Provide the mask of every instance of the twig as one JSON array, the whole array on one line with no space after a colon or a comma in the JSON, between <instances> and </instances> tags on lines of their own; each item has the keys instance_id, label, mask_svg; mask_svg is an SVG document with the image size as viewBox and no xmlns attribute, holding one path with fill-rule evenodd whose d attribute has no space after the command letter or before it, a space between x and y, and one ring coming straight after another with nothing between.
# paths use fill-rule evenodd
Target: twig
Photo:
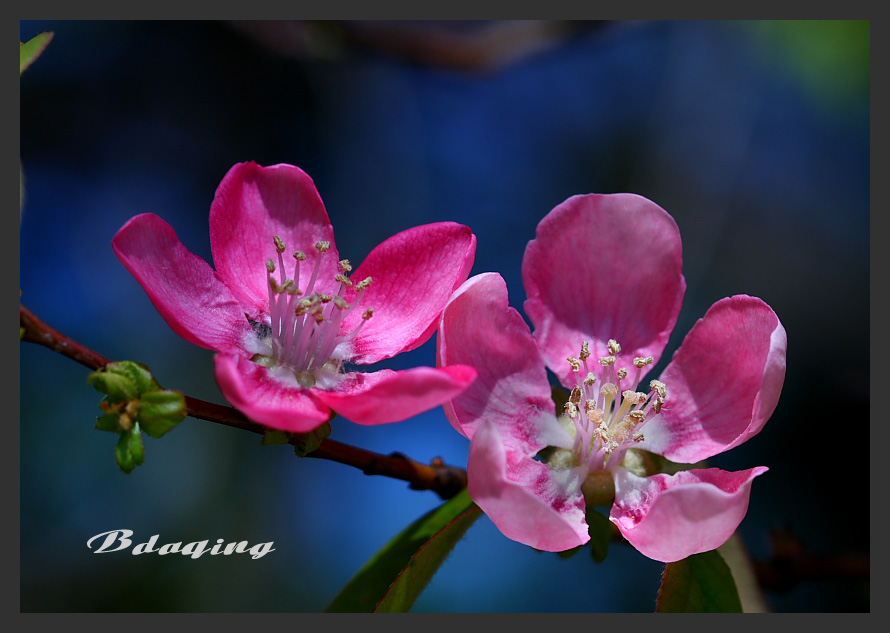
<instances>
[{"instance_id":1,"label":"twig","mask_svg":"<svg viewBox=\"0 0 890 633\"><path fill-rule=\"evenodd\" d=\"M440 459L436 458L428 465L417 462L400 453L384 455L325 438L317 449L306 456L333 461L358 468L367 475L380 475L409 482L411 490L433 490L443 499L449 499L466 487L467 475L464 469L447 465ZM93 370L101 369L112 361L47 325L23 305L20 304L20 324L23 330L21 340L42 345ZM185 396L189 416L263 435L268 429L251 421L234 408Z\"/></svg>"}]
</instances>

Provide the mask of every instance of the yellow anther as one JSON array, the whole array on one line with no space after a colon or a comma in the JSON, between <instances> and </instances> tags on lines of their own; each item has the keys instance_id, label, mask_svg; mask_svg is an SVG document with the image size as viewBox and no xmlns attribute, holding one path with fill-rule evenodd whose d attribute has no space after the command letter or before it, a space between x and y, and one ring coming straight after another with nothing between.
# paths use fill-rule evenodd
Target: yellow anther
<instances>
[{"instance_id":1,"label":"yellow anther","mask_svg":"<svg viewBox=\"0 0 890 633\"><path fill-rule=\"evenodd\" d=\"M637 368L641 368L654 362L654 357L651 356L647 357L636 357L633 359L633 363Z\"/></svg>"},{"instance_id":2,"label":"yellow anther","mask_svg":"<svg viewBox=\"0 0 890 633\"><path fill-rule=\"evenodd\" d=\"M577 406L581 401L582 393L580 388L576 386L573 389L570 395L570 401Z\"/></svg>"},{"instance_id":3,"label":"yellow anther","mask_svg":"<svg viewBox=\"0 0 890 633\"><path fill-rule=\"evenodd\" d=\"M620 353L621 347L615 339L609 339L607 343L607 347L611 355L615 356Z\"/></svg>"},{"instance_id":4,"label":"yellow anther","mask_svg":"<svg viewBox=\"0 0 890 633\"><path fill-rule=\"evenodd\" d=\"M617 360L614 355L607 356L601 357L600 356L599 361L602 366L607 367L614 364Z\"/></svg>"},{"instance_id":5,"label":"yellow anther","mask_svg":"<svg viewBox=\"0 0 890 633\"><path fill-rule=\"evenodd\" d=\"M654 413L658 414L661 410L664 403L664 401L662 398L658 397L654 402L652 409Z\"/></svg>"},{"instance_id":6,"label":"yellow anther","mask_svg":"<svg viewBox=\"0 0 890 633\"><path fill-rule=\"evenodd\" d=\"M275 271L276 267L274 262L270 259L269 258L266 262L266 266L267 270L269 273L273 273Z\"/></svg>"},{"instance_id":7,"label":"yellow anther","mask_svg":"<svg viewBox=\"0 0 890 633\"><path fill-rule=\"evenodd\" d=\"M330 247L330 241L320 241L315 243L314 247L320 252L325 253Z\"/></svg>"},{"instance_id":8,"label":"yellow anther","mask_svg":"<svg viewBox=\"0 0 890 633\"><path fill-rule=\"evenodd\" d=\"M333 301L336 307L342 310L349 308L349 305L342 297L338 296L334 297Z\"/></svg>"},{"instance_id":9,"label":"yellow anther","mask_svg":"<svg viewBox=\"0 0 890 633\"><path fill-rule=\"evenodd\" d=\"M355 286L356 291L359 292L363 291L369 287L372 281L372 277L369 276L363 280L357 283Z\"/></svg>"},{"instance_id":10,"label":"yellow anther","mask_svg":"<svg viewBox=\"0 0 890 633\"><path fill-rule=\"evenodd\" d=\"M629 417L635 426L639 425L645 421L645 414L641 411L633 411L628 414L628 419Z\"/></svg>"},{"instance_id":11,"label":"yellow anther","mask_svg":"<svg viewBox=\"0 0 890 633\"><path fill-rule=\"evenodd\" d=\"M652 380L650 383L650 389L655 390L661 400L666 398L666 386L663 382L656 380Z\"/></svg>"},{"instance_id":12,"label":"yellow anther","mask_svg":"<svg viewBox=\"0 0 890 633\"><path fill-rule=\"evenodd\" d=\"M582 342L581 351L579 356L582 361L587 360L590 356L589 345L587 341Z\"/></svg>"},{"instance_id":13,"label":"yellow anther","mask_svg":"<svg viewBox=\"0 0 890 633\"><path fill-rule=\"evenodd\" d=\"M627 369L625 368L620 368L617 372L617 377L622 380L627 377Z\"/></svg>"},{"instance_id":14,"label":"yellow anther","mask_svg":"<svg viewBox=\"0 0 890 633\"><path fill-rule=\"evenodd\" d=\"M578 409L576 405L570 401L565 402L564 410L566 414L573 419L577 417L578 413Z\"/></svg>"},{"instance_id":15,"label":"yellow anther","mask_svg":"<svg viewBox=\"0 0 890 633\"><path fill-rule=\"evenodd\" d=\"M577 359L573 357L568 357L566 360L570 363L574 371L579 372L581 369L581 362Z\"/></svg>"},{"instance_id":16,"label":"yellow anther","mask_svg":"<svg viewBox=\"0 0 890 633\"><path fill-rule=\"evenodd\" d=\"M596 382L596 378L594 374L592 372L588 372L588 373L583 382L586 386L591 386Z\"/></svg>"},{"instance_id":17,"label":"yellow anther","mask_svg":"<svg viewBox=\"0 0 890 633\"><path fill-rule=\"evenodd\" d=\"M305 261L307 258L306 254L302 251L298 250L293 253L293 257L297 260L300 261Z\"/></svg>"},{"instance_id":18,"label":"yellow anther","mask_svg":"<svg viewBox=\"0 0 890 633\"><path fill-rule=\"evenodd\" d=\"M371 318L373 315L373 308L369 308L363 313L362 318L363 320L367 320Z\"/></svg>"},{"instance_id":19,"label":"yellow anther","mask_svg":"<svg viewBox=\"0 0 890 633\"><path fill-rule=\"evenodd\" d=\"M334 280L343 284L347 286L348 287L352 287L352 283L345 275L341 274L337 274L336 276L335 274Z\"/></svg>"},{"instance_id":20,"label":"yellow anther","mask_svg":"<svg viewBox=\"0 0 890 633\"><path fill-rule=\"evenodd\" d=\"M343 272L349 272L353 269L348 259L344 259L339 261L339 269Z\"/></svg>"},{"instance_id":21,"label":"yellow anther","mask_svg":"<svg viewBox=\"0 0 890 633\"><path fill-rule=\"evenodd\" d=\"M640 404L646 401L647 395L643 393L630 390L627 390L622 393L623 399L633 404Z\"/></svg>"},{"instance_id":22,"label":"yellow anther","mask_svg":"<svg viewBox=\"0 0 890 633\"><path fill-rule=\"evenodd\" d=\"M317 297L319 302L323 304L331 302L333 298L332 296L327 294L321 293L317 293Z\"/></svg>"},{"instance_id":23,"label":"yellow anther","mask_svg":"<svg viewBox=\"0 0 890 633\"><path fill-rule=\"evenodd\" d=\"M279 254L284 252L286 248L285 243L277 236L272 236L275 244L276 250Z\"/></svg>"}]
</instances>

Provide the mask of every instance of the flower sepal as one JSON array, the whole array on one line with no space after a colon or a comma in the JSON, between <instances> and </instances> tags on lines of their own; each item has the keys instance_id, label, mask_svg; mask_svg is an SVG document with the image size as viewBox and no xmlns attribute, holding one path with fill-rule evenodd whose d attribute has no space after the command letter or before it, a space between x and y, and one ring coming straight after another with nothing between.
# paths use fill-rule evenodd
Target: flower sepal
<instances>
[{"instance_id":1,"label":"flower sepal","mask_svg":"<svg viewBox=\"0 0 890 633\"><path fill-rule=\"evenodd\" d=\"M124 473L129 474L137 466L143 464L144 454L144 448L139 426L136 422L132 428L122 433L115 450L117 464Z\"/></svg>"}]
</instances>

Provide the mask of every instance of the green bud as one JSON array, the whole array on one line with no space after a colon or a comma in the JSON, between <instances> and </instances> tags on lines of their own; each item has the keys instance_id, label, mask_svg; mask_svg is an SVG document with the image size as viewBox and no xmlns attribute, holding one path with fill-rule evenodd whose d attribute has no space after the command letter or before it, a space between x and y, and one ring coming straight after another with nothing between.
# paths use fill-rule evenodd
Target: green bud
<instances>
[{"instance_id":1,"label":"green bud","mask_svg":"<svg viewBox=\"0 0 890 633\"><path fill-rule=\"evenodd\" d=\"M116 446L116 460L121 470L125 473L129 474L138 465L142 464L144 456L143 443L137 422L131 430L123 432Z\"/></svg>"},{"instance_id":2,"label":"green bud","mask_svg":"<svg viewBox=\"0 0 890 633\"><path fill-rule=\"evenodd\" d=\"M137 418L143 430L151 437L156 439L161 437L181 422L187 416L187 408L184 395L180 392L169 390L147 391L140 397Z\"/></svg>"},{"instance_id":3,"label":"green bud","mask_svg":"<svg viewBox=\"0 0 890 633\"><path fill-rule=\"evenodd\" d=\"M142 394L146 392L159 390L160 386L152 376L151 373L145 365L131 361L120 361L111 363L105 367L106 372L123 376L131 380L136 387L138 394Z\"/></svg>"},{"instance_id":4,"label":"green bud","mask_svg":"<svg viewBox=\"0 0 890 633\"><path fill-rule=\"evenodd\" d=\"M331 434L331 426L329 422L326 422L309 433L301 434L293 434L294 440L295 453L300 457L304 457L318 448L323 440Z\"/></svg>"},{"instance_id":5,"label":"green bud","mask_svg":"<svg viewBox=\"0 0 890 633\"><path fill-rule=\"evenodd\" d=\"M99 391L108 395L109 402L114 403L125 402L137 398L139 393L137 387L132 380L125 376L115 373L111 373L101 370L93 373L88 376L88 384L92 386Z\"/></svg>"}]
</instances>

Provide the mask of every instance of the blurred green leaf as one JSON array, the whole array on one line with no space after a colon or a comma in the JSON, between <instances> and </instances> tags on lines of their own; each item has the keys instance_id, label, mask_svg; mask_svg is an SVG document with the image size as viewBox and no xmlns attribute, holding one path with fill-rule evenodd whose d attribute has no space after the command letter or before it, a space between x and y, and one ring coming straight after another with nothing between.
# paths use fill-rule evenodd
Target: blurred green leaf
<instances>
[{"instance_id":1,"label":"blurred green leaf","mask_svg":"<svg viewBox=\"0 0 890 633\"><path fill-rule=\"evenodd\" d=\"M716 550L690 556L680 561L666 564L656 602L656 612L666 613L743 612L737 588L730 569L722 557Z\"/></svg>"},{"instance_id":2,"label":"blurred green leaf","mask_svg":"<svg viewBox=\"0 0 890 633\"><path fill-rule=\"evenodd\" d=\"M149 369L145 365L131 361L125 361L111 362L105 367L105 371L126 377L131 380L136 387L139 394L150 391L157 391L161 387L153 377Z\"/></svg>"},{"instance_id":3,"label":"blurred green leaf","mask_svg":"<svg viewBox=\"0 0 890 633\"><path fill-rule=\"evenodd\" d=\"M139 425L135 424L131 430L123 432L116 446L116 460L121 470L128 474L138 465L142 464L144 455L142 438L139 429Z\"/></svg>"},{"instance_id":4,"label":"blurred green leaf","mask_svg":"<svg viewBox=\"0 0 890 633\"><path fill-rule=\"evenodd\" d=\"M119 374L107 372L100 370L89 375L87 379L88 384L103 393L107 394L107 400L111 403L117 403L130 401L138 397L139 392L135 384L127 377Z\"/></svg>"},{"instance_id":5,"label":"blurred green leaf","mask_svg":"<svg viewBox=\"0 0 890 633\"><path fill-rule=\"evenodd\" d=\"M613 537L613 529L612 524L607 517L593 509L587 511L586 516L590 538L589 544L592 550L592 555L596 563L602 563L607 557L609 545Z\"/></svg>"},{"instance_id":6,"label":"blurred green leaf","mask_svg":"<svg viewBox=\"0 0 890 633\"><path fill-rule=\"evenodd\" d=\"M24 71L43 51L53 37L53 32L43 32L30 39L27 43L20 42L20 76Z\"/></svg>"},{"instance_id":7,"label":"blurred green leaf","mask_svg":"<svg viewBox=\"0 0 890 633\"><path fill-rule=\"evenodd\" d=\"M325 610L327 612L384 612L407 611L432 577L453 547L482 512L472 501L465 488L453 498L419 518L395 537L362 567Z\"/></svg>"},{"instance_id":8,"label":"blurred green leaf","mask_svg":"<svg viewBox=\"0 0 890 633\"><path fill-rule=\"evenodd\" d=\"M292 434L293 442L296 454L300 457L304 457L318 448L323 440L330 435L332 428L329 422L326 422L310 432L301 434Z\"/></svg>"}]
</instances>

